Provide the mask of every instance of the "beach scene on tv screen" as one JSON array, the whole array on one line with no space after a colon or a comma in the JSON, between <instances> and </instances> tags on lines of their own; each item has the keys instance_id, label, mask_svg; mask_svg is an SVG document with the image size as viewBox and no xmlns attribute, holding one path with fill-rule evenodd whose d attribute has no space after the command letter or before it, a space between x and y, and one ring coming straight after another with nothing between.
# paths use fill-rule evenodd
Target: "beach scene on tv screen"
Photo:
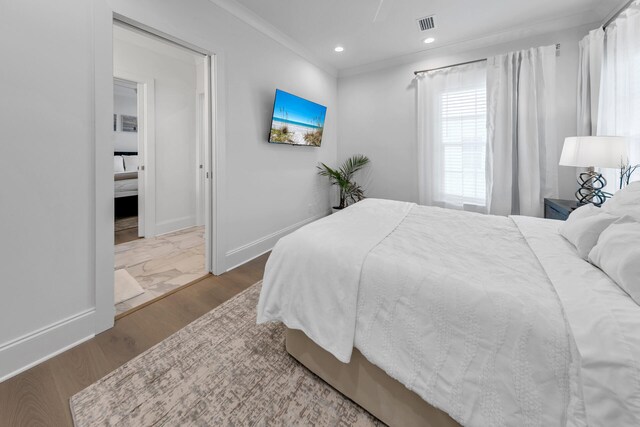
<instances>
[{"instance_id":1,"label":"beach scene on tv screen","mask_svg":"<svg viewBox=\"0 0 640 427\"><path fill-rule=\"evenodd\" d=\"M274 109L270 137L270 142L275 143L315 146L319 147L321 143L326 112L326 107L309 101L283 91L277 90L274 105Z\"/></svg>"}]
</instances>

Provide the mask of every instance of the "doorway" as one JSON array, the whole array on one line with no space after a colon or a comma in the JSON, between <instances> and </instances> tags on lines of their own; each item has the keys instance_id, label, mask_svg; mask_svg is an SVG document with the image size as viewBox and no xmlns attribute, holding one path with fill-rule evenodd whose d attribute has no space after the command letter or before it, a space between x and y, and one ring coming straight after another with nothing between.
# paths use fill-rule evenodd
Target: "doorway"
<instances>
[{"instance_id":1,"label":"doorway","mask_svg":"<svg viewBox=\"0 0 640 427\"><path fill-rule=\"evenodd\" d=\"M117 317L148 304L209 274L211 207L206 201L210 189L205 170L209 170L211 151L209 93L210 60L207 55L116 20L113 27L114 101L114 259L114 299Z\"/></svg>"},{"instance_id":2,"label":"doorway","mask_svg":"<svg viewBox=\"0 0 640 427\"><path fill-rule=\"evenodd\" d=\"M114 76L114 109L113 120L114 142L114 221L115 241L116 245L129 242L145 236L144 223L144 175L141 170L142 165L139 159L143 157L144 143L144 127L138 125L145 122L143 106L145 102L143 93L144 87L141 92L138 87L138 82Z\"/></svg>"}]
</instances>

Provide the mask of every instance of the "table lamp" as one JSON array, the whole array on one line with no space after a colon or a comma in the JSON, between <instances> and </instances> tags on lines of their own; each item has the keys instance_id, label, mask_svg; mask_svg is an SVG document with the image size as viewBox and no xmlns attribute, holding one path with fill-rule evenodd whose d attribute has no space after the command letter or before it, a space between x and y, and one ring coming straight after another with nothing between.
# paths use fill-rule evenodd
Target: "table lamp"
<instances>
[{"instance_id":1,"label":"table lamp","mask_svg":"<svg viewBox=\"0 0 640 427\"><path fill-rule=\"evenodd\" d=\"M582 136L578 137L566 137L559 164L563 166L586 167L588 171L580 174L578 180L580 187L575 194L579 204L591 203L597 206L601 205L612 195L601 190L607 185L606 179L599 173L595 171L594 167L609 168L619 168L628 162L629 152L627 139L623 137L609 136Z\"/></svg>"}]
</instances>

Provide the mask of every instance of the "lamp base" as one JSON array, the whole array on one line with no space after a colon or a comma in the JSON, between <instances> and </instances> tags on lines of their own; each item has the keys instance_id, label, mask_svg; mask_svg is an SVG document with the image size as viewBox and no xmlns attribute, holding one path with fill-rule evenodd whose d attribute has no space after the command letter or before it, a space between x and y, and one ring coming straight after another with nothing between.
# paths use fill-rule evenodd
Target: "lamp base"
<instances>
[{"instance_id":1,"label":"lamp base","mask_svg":"<svg viewBox=\"0 0 640 427\"><path fill-rule=\"evenodd\" d=\"M578 203L582 205L591 203L597 206L601 206L611 194L601 190L608 184L606 180L600 173L590 170L591 171L580 173L578 180L580 187L575 194Z\"/></svg>"}]
</instances>

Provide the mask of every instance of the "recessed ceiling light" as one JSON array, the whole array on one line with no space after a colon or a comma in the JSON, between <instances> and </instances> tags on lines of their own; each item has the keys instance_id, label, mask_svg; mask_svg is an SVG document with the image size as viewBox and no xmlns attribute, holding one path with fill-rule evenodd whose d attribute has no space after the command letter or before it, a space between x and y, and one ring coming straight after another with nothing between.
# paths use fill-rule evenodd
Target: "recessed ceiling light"
<instances>
[{"instance_id":1,"label":"recessed ceiling light","mask_svg":"<svg viewBox=\"0 0 640 427\"><path fill-rule=\"evenodd\" d=\"M344 47L340 46L336 46L338 47L335 47L334 51L337 52L342 52L344 51Z\"/></svg>"},{"instance_id":2,"label":"recessed ceiling light","mask_svg":"<svg viewBox=\"0 0 640 427\"><path fill-rule=\"evenodd\" d=\"M422 41L426 44L429 44L434 42L436 38L430 37L425 39Z\"/></svg>"}]
</instances>

